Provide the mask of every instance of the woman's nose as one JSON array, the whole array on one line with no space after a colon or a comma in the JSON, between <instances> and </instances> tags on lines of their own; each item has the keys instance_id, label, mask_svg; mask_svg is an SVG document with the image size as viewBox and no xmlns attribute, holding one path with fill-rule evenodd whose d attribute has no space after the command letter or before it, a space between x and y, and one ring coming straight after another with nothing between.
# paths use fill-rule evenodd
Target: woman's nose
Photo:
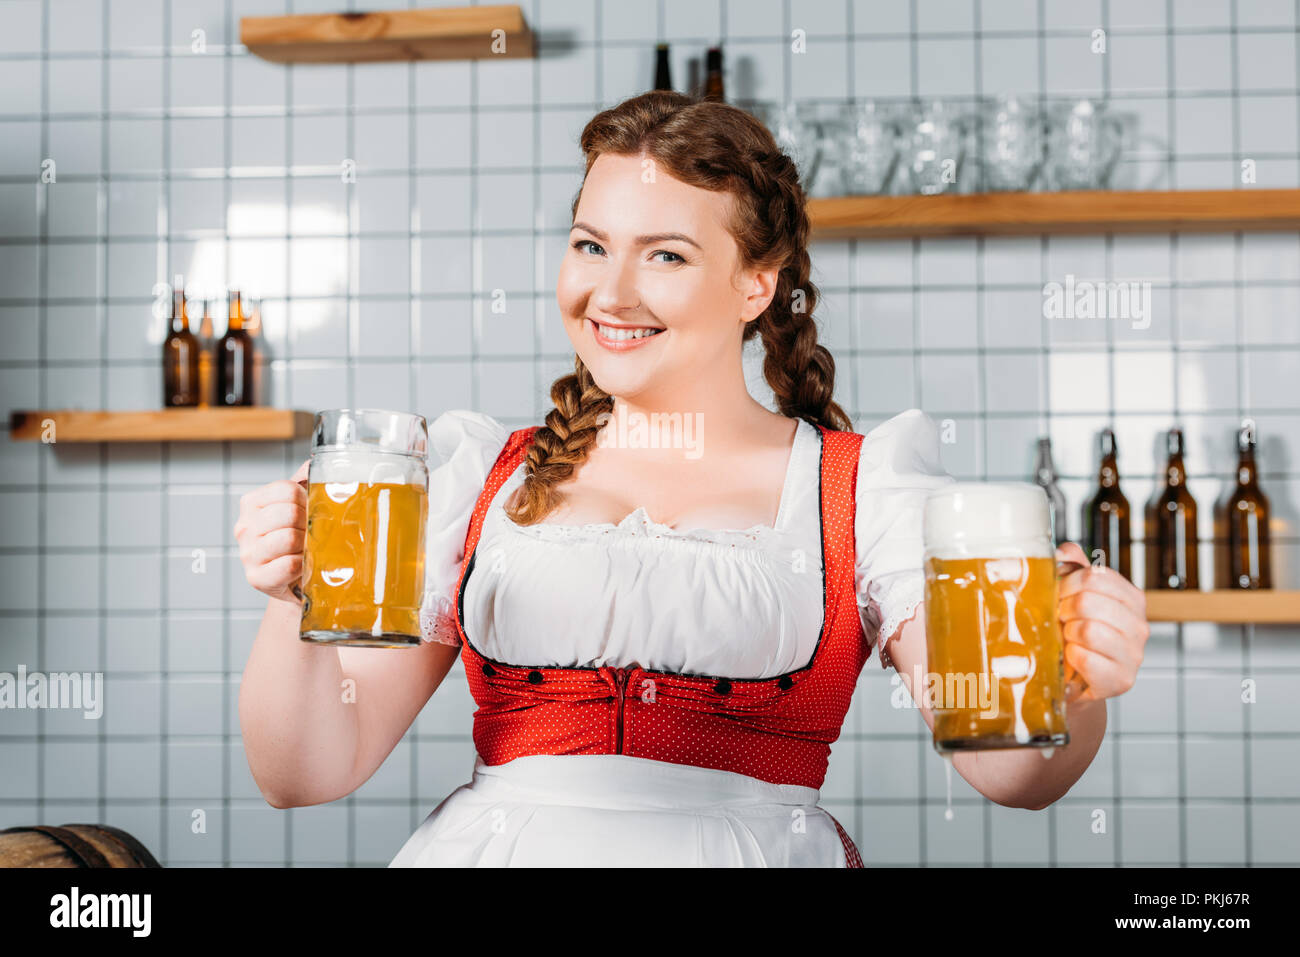
<instances>
[{"instance_id":1,"label":"woman's nose","mask_svg":"<svg viewBox=\"0 0 1300 957\"><path fill-rule=\"evenodd\" d=\"M640 304L634 263L612 261L601 270L592 293L592 302L597 308L611 313L636 307Z\"/></svg>"}]
</instances>

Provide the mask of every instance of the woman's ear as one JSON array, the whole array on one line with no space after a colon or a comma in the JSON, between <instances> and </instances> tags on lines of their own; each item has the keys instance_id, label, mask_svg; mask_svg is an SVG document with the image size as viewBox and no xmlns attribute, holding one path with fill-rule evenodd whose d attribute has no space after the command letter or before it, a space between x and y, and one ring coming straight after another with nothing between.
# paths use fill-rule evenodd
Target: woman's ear
<instances>
[{"instance_id":1,"label":"woman's ear","mask_svg":"<svg viewBox=\"0 0 1300 957\"><path fill-rule=\"evenodd\" d=\"M745 297L740 315L741 321L750 322L762 315L768 307L776 291L779 274L779 268L773 267L768 269L746 271L743 276L740 288Z\"/></svg>"}]
</instances>

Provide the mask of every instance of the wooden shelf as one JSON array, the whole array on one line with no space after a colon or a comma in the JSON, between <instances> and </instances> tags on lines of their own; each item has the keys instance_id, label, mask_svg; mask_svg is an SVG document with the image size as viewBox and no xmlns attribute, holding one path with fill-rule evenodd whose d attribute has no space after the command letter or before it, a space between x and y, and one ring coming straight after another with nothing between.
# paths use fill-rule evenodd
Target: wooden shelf
<instances>
[{"instance_id":1,"label":"wooden shelf","mask_svg":"<svg viewBox=\"0 0 1300 957\"><path fill-rule=\"evenodd\" d=\"M13 412L10 424L10 439L27 441L45 441L47 423L53 421L53 443L120 442L160 442L261 441L286 440L309 435L315 422L313 412L261 407L219 408L215 407L134 411L37 410Z\"/></svg>"},{"instance_id":2,"label":"wooden shelf","mask_svg":"<svg viewBox=\"0 0 1300 957\"><path fill-rule=\"evenodd\" d=\"M493 5L345 13L310 14L240 18L240 41L250 52L266 60L283 63L323 63L506 58L528 58L535 55L535 40L518 5ZM494 38L502 38L504 51L494 51Z\"/></svg>"},{"instance_id":3,"label":"wooden shelf","mask_svg":"<svg viewBox=\"0 0 1300 957\"><path fill-rule=\"evenodd\" d=\"M880 238L979 235L1074 234L1117 232L1207 232L1300 229L1300 190L1140 191L1090 191L919 196L863 196L810 199L808 206L815 238Z\"/></svg>"},{"instance_id":4,"label":"wooden shelf","mask_svg":"<svg viewBox=\"0 0 1300 957\"><path fill-rule=\"evenodd\" d=\"M1146 596L1148 621L1274 624L1300 624L1300 591L1274 591L1270 590L1244 591L1229 590L1194 591L1148 590Z\"/></svg>"}]
</instances>

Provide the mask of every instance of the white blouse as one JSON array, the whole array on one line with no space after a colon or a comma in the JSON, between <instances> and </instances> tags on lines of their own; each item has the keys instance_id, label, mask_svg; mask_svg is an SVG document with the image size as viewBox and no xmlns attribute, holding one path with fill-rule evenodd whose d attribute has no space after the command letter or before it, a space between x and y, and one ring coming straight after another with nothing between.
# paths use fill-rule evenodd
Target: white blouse
<instances>
[{"instance_id":1,"label":"white blouse","mask_svg":"<svg viewBox=\"0 0 1300 957\"><path fill-rule=\"evenodd\" d=\"M475 568L465 587L464 627L481 654L514 665L643 667L651 670L762 679L801 668L810 661L822 626L823 598L819 503L819 442L816 427L799 420L775 524L742 529L678 529L656 522L640 507L617 523L518 526L505 515L504 504L526 474L522 463L496 493L484 521ZM856 593L867 641L891 637L924 597L922 505L929 490L954 481L941 464L937 426L929 416L914 407L869 430L862 444L856 487ZM456 409L437 417L430 429L431 445L444 462L430 473L425 596L421 616L425 639L457 645L456 588L470 516L488 475L511 430L488 415Z\"/></svg>"}]
</instances>

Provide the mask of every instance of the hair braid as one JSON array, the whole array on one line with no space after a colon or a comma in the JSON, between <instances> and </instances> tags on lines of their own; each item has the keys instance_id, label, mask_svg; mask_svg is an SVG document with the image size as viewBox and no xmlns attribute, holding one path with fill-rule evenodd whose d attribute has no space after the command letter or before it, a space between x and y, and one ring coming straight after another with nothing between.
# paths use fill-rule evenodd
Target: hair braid
<instances>
[{"instance_id":1,"label":"hair braid","mask_svg":"<svg viewBox=\"0 0 1300 957\"><path fill-rule=\"evenodd\" d=\"M550 394L554 407L546 416L546 424L537 429L527 455L525 480L515 493L507 512L517 524L528 525L539 521L557 505L560 497L555 486L571 477L577 465L585 460L603 423L602 414L612 414L613 398L601 390L580 358L575 357L575 372L561 377L553 383Z\"/></svg>"}]
</instances>

